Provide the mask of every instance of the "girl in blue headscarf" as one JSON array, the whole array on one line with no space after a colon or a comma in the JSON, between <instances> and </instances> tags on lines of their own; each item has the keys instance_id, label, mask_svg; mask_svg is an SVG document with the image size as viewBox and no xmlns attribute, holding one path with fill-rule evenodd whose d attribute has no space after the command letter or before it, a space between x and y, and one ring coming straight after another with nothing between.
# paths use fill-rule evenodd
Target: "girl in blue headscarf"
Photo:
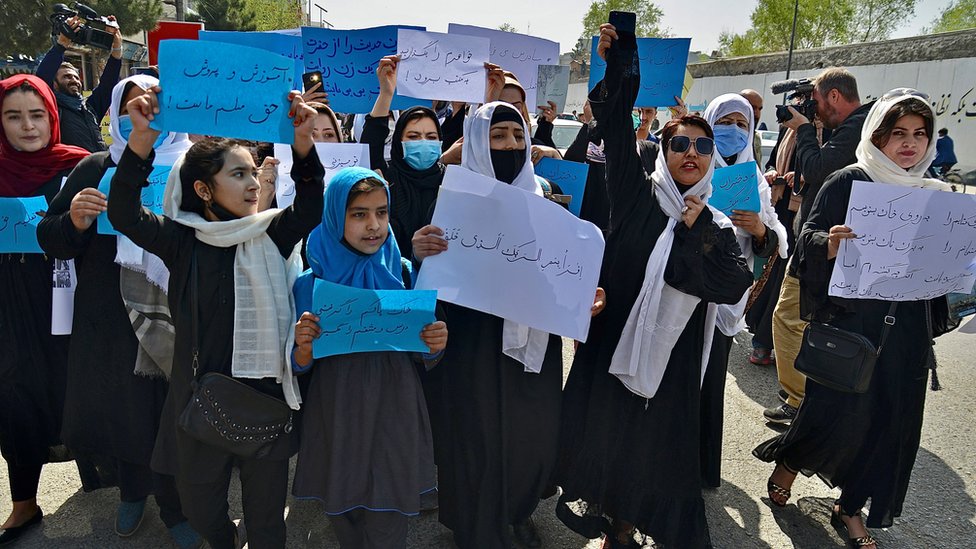
<instances>
[{"instance_id":1,"label":"girl in blue headscarf","mask_svg":"<svg viewBox=\"0 0 976 549\"><path fill-rule=\"evenodd\" d=\"M431 429L419 377L410 360L422 358L429 367L438 361L447 340L447 326L441 320L425 326L420 335L431 351L422 357L403 352L377 351L312 359L312 343L320 334L318 319L312 312L312 291L315 279L365 289L388 290L405 289L404 278L409 278L389 223L389 186L376 172L363 168L346 168L337 173L326 188L322 224L308 236L307 256L311 267L295 283L296 310L302 313L297 325L293 365L296 373L311 372L293 493L296 497L321 500L342 548L406 548L407 517L418 514L422 495L436 489Z\"/></svg>"}]
</instances>

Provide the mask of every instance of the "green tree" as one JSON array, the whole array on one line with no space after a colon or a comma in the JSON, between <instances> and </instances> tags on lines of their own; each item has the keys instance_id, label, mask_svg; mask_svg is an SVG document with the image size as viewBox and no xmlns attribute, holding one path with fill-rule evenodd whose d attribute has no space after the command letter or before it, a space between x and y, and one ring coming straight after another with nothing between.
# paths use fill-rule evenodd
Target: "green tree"
<instances>
[{"instance_id":1,"label":"green tree","mask_svg":"<svg viewBox=\"0 0 976 549\"><path fill-rule=\"evenodd\" d=\"M519 33L519 30L515 26L511 24L506 22L498 26L498 30L502 31L515 33Z\"/></svg>"},{"instance_id":2,"label":"green tree","mask_svg":"<svg viewBox=\"0 0 976 549\"><path fill-rule=\"evenodd\" d=\"M246 0L247 8L253 13L256 30L265 31L294 28L301 26L303 19L301 0Z\"/></svg>"},{"instance_id":3,"label":"green tree","mask_svg":"<svg viewBox=\"0 0 976 549\"><path fill-rule=\"evenodd\" d=\"M857 42L882 40L889 37L893 31L906 22L914 12L916 0L834 0L828 3L817 0L799 0L795 44L796 50ZM736 56L787 50L790 46L795 0L760 0L751 15L751 29L741 34L724 33L719 37L720 49L723 54Z\"/></svg>"},{"instance_id":4,"label":"green tree","mask_svg":"<svg viewBox=\"0 0 976 549\"><path fill-rule=\"evenodd\" d=\"M661 27L662 10L651 1L639 0L593 0L582 21L583 27L582 38L588 39L599 34L599 26L607 22L610 11L619 11L632 12L636 14L636 36L641 37L668 37L668 29Z\"/></svg>"},{"instance_id":5,"label":"green tree","mask_svg":"<svg viewBox=\"0 0 976 549\"><path fill-rule=\"evenodd\" d=\"M218 30L251 31L256 30L255 14L248 4L248 0L197 0L195 4L196 14L188 15L187 20L204 22L206 30Z\"/></svg>"},{"instance_id":6,"label":"green tree","mask_svg":"<svg viewBox=\"0 0 976 549\"><path fill-rule=\"evenodd\" d=\"M56 0L4 0L0 5L0 18L7 26L6 31L0 34L0 53L9 54L23 53L32 55L46 51L51 45L51 25L49 18ZM129 35L153 29L162 13L162 2L158 0L92 0L84 3L95 9L100 15L115 15L124 33Z\"/></svg>"},{"instance_id":7,"label":"green tree","mask_svg":"<svg viewBox=\"0 0 976 549\"><path fill-rule=\"evenodd\" d=\"M956 0L944 9L939 16L932 23L932 27L924 29L925 32L934 33L976 28L976 0Z\"/></svg>"}]
</instances>

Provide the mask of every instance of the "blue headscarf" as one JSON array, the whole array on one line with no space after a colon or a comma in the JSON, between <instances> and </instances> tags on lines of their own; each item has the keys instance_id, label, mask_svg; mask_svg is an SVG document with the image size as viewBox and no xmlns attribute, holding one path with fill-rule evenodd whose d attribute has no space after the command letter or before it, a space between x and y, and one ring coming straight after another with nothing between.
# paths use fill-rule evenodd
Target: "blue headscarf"
<instances>
[{"instance_id":1,"label":"blue headscarf","mask_svg":"<svg viewBox=\"0 0 976 549\"><path fill-rule=\"evenodd\" d=\"M335 174L326 188L322 222L308 235L306 255L311 268L300 276L294 287L298 315L311 309L312 286L316 278L343 285L365 289L403 289L401 256L391 227L387 239L377 252L367 255L354 250L344 242L344 224L349 194L353 186L363 179L372 178L383 181L389 203L389 186L375 171L360 167L343 168Z\"/></svg>"}]
</instances>

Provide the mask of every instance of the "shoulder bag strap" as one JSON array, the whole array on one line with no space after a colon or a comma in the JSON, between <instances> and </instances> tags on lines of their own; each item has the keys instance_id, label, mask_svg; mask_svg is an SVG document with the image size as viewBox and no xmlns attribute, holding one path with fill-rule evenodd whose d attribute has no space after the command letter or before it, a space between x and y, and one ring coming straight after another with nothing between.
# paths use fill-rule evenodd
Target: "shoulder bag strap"
<instances>
[{"instance_id":1,"label":"shoulder bag strap","mask_svg":"<svg viewBox=\"0 0 976 549\"><path fill-rule=\"evenodd\" d=\"M890 331L890 328L895 325L896 319L894 315L898 304L898 302L892 302L890 306L887 314L884 318L884 325L880 341L877 350L877 356L880 356Z\"/></svg>"},{"instance_id":2,"label":"shoulder bag strap","mask_svg":"<svg viewBox=\"0 0 976 549\"><path fill-rule=\"evenodd\" d=\"M195 383L198 377L199 363L199 328L198 324L199 320L198 285L198 272L195 237L191 252L190 275L190 305L191 327L192 361L193 382Z\"/></svg>"}]
</instances>

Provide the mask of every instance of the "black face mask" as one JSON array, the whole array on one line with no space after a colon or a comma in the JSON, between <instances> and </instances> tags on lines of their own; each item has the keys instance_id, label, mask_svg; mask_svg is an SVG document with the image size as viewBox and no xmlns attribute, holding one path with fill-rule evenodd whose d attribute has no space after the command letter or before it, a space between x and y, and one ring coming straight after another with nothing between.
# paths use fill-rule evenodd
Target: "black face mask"
<instances>
[{"instance_id":1,"label":"black face mask","mask_svg":"<svg viewBox=\"0 0 976 549\"><path fill-rule=\"evenodd\" d=\"M240 218L223 207L218 203L216 201L212 201L208 206L211 212L217 217L219 221L230 221L235 220Z\"/></svg>"},{"instance_id":2,"label":"black face mask","mask_svg":"<svg viewBox=\"0 0 976 549\"><path fill-rule=\"evenodd\" d=\"M490 150L492 164L495 174L496 179L511 184L520 172L525 162L526 154L526 149L504 150L495 150Z\"/></svg>"}]
</instances>

